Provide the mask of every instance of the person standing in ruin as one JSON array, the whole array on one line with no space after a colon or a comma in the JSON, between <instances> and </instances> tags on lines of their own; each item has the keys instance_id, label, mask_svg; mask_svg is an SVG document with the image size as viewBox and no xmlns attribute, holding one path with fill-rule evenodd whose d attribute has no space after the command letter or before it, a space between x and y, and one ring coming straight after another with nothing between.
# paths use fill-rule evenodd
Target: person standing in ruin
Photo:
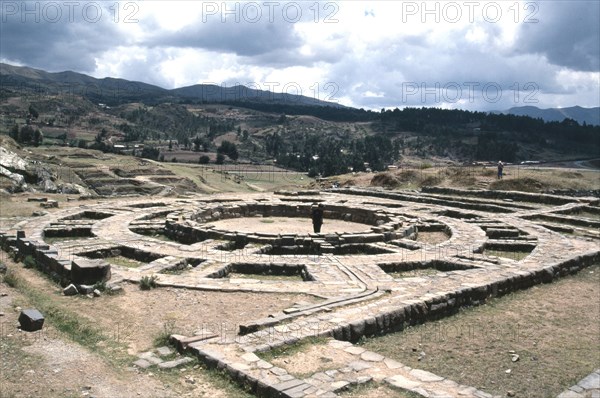
<instances>
[{"instance_id":1,"label":"person standing in ruin","mask_svg":"<svg viewBox=\"0 0 600 398\"><path fill-rule=\"evenodd\" d=\"M311 215L313 226L314 233L320 233L321 227L323 223L323 206L322 204L318 204L314 203L311 209Z\"/></svg>"},{"instance_id":2,"label":"person standing in ruin","mask_svg":"<svg viewBox=\"0 0 600 398\"><path fill-rule=\"evenodd\" d=\"M500 179L504 178L503 177L503 169L504 165L501 160L500 162L499 160L498 165L498 174L497 178Z\"/></svg>"}]
</instances>

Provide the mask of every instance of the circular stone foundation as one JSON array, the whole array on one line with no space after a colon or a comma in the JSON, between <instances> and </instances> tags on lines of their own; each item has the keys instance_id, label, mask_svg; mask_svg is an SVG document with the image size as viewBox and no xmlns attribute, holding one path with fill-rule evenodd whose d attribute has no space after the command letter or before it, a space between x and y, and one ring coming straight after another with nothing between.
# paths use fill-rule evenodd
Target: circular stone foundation
<instances>
[{"instance_id":1,"label":"circular stone foundation","mask_svg":"<svg viewBox=\"0 0 600 398\"><path fill-rule=\"evenodd\" d=\"M260 233L277 235L282 234L305 235L313 232L312 220L308 218L294 217L244 217L242 218L225 219L206 224L214 227L219 230L232 231L246 233ZM321 234L338 233L367 233L371 231L371 227L365 224L334 219L325 219L321 228Z\"/></svg>"}]
</instances>

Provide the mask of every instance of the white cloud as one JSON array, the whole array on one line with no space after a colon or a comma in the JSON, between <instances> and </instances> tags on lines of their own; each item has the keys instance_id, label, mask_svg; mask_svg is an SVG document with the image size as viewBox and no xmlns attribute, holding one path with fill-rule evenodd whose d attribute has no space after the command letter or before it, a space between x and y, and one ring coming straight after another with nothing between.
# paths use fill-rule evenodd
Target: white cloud
<instances>
[{"instance_id":1,"label":"white cloud","mask_svg":"<svg viewBox=\"0 0 600 398\"><path fill-rule=\"evenodd\" d=\"M232 2L149 1L137 2L103 3L104 17L95 24L80 20L36 24L22 23L19 15L4 15L0 58L52 71L72 69L99 77L110 76L142 81L170 88L206 83L232 85L254 83L254 88L279 90L301 88L302 94L326 99L331 97L346 105L371 108L414 106L458 107L485 110L524 105L523 98L534 91L539 107L579 105L599 106L599 82L598 25L587 1L554 2L479 2L363 1L277 2L268 7L262 2ZM489 101L482 87L499 87L503 94L497 102ZM592 11L599 7L591 4ZM229 12L222 16L225 7Z\"/></svg>"}]
</instances>

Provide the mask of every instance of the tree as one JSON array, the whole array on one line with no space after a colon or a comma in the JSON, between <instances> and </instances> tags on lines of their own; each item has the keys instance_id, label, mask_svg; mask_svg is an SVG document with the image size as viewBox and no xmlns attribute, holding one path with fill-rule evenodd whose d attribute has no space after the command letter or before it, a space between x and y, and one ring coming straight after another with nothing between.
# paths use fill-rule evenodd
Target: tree
<instances>
[{"instance_id":1,"label":"tree","mask_svg":"<svg viewBox=\"0 0 600 398\"><path fill-rule=\"evenodd\" d=\"M162 158L163 155L160 155L160 151L159 149L149 145L145 145L142 151L141 156L142 158L146 158L150 159L155 160L159 159L159 154ZM160 160L164 160L164 158Z\"/></svg>"},{"instance_id":2,"label":"tree","mask_svg":"<svg viewBox=\"0 0 600 398\"><path fill-rule=\"evenodd\" d=\"M199 159L199 164L208 164L210 160L209 156L205 155L201 155Z\"/></svg>"},{"instance_id":3,"label":"tree","mask_svg":"<svg viewBox=\"0 0 600 398\"><path fill-rule=\"evenodd\" d=\"M29 113L33 119L37 119L39 117L39 113L30 103L29 110L28 108Z\"/></svg>"},{"instance_id":4,"label":"tree","mask_svg":"<svg viewBox=\"0 0 600 398\"><path fill-rule=\"evenodd\" d=\"M43 135L41 131L42 130L37 129L34 131L33 138L33 142L34 146L38 146L42 143L43 139Z\"/></svg>"},{"instance_id":5,"label":"tree","mask_svg":"<svg viewBox=\"0 0 600 398\"><path fill-rule=\"evenodd\" d=\"M193 141L193 146L194 144L193 150L197 152L199 151L202 144L202 143L201 139L197 136L196 136Z\"/></svg>"},{"instance_id":6,"label":"tree","mask_svg":"<svg viewBox=\"0 0 600 398\"><path fill-rule=\"evenodd\" d=\"M237 160L239 156L236 145L226 140L225 139L217 149L217 152L222 154L226 154L227 156L233 160Z\"/></svg>"},{"instance_id":7,"label":"tree","mask_svg":"<svg viewBox=\"0 0 600 398\"><path fill-rule=\"evenodd\" d=\"M222 153L218 153L216 159L215 163L220 165L224 163L225 157Z\"/></svg>"},{"instance_id":8,"label":"tree","mask_svg":"<svg viewBox=\"0 0 600 398\"><path fill-rule=\"evenodd\" d=\"M30 125L26 125L21 128L19 133L18 142L23 143L28 143L32 141L34 137L35 131L35 129Z\"/></svg>"},{"instance_id":9,"label":"tree","mask_svg":"<svg viewBox=\"0 0 600 398\"><path fill-rule=\"evenodd\" d=\"M19 132L20 132L18 124L15 124L11 129L9 132L9 136L16 141L19 142Z\"/></svg>"}]
</instances>

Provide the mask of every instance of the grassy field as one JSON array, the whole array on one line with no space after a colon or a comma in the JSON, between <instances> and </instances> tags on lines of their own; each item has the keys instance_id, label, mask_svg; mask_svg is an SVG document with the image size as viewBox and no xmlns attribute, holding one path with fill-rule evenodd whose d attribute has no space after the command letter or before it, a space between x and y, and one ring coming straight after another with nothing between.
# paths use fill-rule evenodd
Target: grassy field
<instances>
[{"instance_id":1,"label":"grassy field","mask_svg":"<svg viewBox=\"0 0 600 398\"><path fill-rule=\"evenodd\" d=\"M411 367L427 370L465 385L474 386L489 393L504 396L511 390L518 397L546 398L555 396L587 375L600 366L600 290L600 265L595 265L573 276L567 277L555 283L536 287L492 300L483 306L462 310L458 315L431 323L409 328L402 332L364 340L360 343L366 349L380 353L397 360Z\"/></svg>"}]
</instances>

